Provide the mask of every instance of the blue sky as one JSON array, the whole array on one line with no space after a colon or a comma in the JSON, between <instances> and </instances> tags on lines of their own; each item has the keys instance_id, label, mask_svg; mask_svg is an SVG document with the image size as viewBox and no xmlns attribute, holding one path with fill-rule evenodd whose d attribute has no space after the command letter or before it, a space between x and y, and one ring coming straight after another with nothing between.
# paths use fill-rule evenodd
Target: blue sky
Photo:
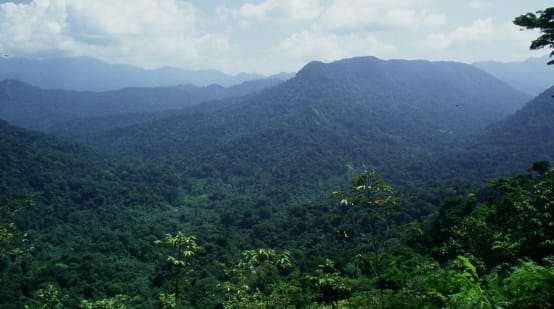
<instances>
[{"instance_id":1,"label":"blue sky","mask_svg":"<svg viewBox=\"0 0 554 309\"><path fill-rule=\"evenodd\" d=\"M348 57L372 55L385 59L414 59L447 60L469 62L490 60L503 61L516 61L547 54L547 50L533 52L528 50L529 42L539 34L535 31L522 31L511 23L515 16L552 6L552 1L488 0L455 1L451 0L267 0L228 1L140 0L56 0L0 1L0 54L16 57L30 57L89 56L113 63L125 63L147 68L169 66L193 69L216 69L229 73L247 72L267 74L296 71L309 61L318 60L327 62Z\"/></svg>"}]
</instances>

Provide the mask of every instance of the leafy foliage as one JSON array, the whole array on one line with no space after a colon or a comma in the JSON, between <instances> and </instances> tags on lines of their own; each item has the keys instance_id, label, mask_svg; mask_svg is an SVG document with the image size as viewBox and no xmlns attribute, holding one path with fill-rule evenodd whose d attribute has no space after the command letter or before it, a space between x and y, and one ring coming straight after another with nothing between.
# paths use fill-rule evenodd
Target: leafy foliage
<instances>
[{"instance_id":1,"label":"leafy foliage","mask_svg":"<svg viewBox=\"0 0 554 309\"><path fill-rule=\"evenodd\" d=\"M10 255L14 255L23 253L25 249L25 244L27 241L27 234L23 234L19 233L15 223L13 221L18 214L28 208L33 204L31 198L23 201L6 201L0 204L0 259Z\"/></svg>"},{"instance_id":2,"label":"leafy foliage","mask_svg":"<svg viewBox=\"0 0 554 309\"><path fill-rule=\"evenodd\" d=\"M538 49L548 47L553 50L550 54L551 57L554 56L554 11L554 7L550 7L543 10L537 11L536 14L530 13L516 17L513 22L517 25L523 27L527 29L540 29L541 35L537 39L533 40L530 46L530 49ZM552 60L547 63L550 64L554 64L554 60Z\"/></svg>"},{"instance_id":3,"label":"leafy foliage","mask_svg":"<svg viewBox=\"0 0 554 309\"><path fill-rule=\"evenodd\" d=\"M157 240L153 243L160 245L165 245L170 247L172 253L167 257L167 261L172 265L175 270L173 275L174 279L173 292L172 294L163 294L159 296L163 303L175 303L175 308L181 308L182 299L181 289L183 277L191 272L190 265L191 267L192 262L191 260L196 253L201 248L197 245L195 236L187 236L179 230L174 236L170 234L166 234L164 241Z\"/></svg>"},{"instance_id":4,"label":"leafy foliage","mask_svg":"<svg viewBox=\"0 0 554 309\"><path fill-rule=\"evenodd\" d=\"M34 250L3 256L0 262L0 305L4 308L38 307L99 308L291 308L346 307L363 308L476 308L550 306L552 243L553 171L546 162L538 162L528 174L507 177L532 157L552 154L548 104L530 103L510 119L489 131L492 137L511 124L521 125L512 145L495 144L482 135L482 148L465 149L469 131L494 121L518 107L519 96L478 71L462 65L421 62L383 61L372 58L357 58L329 64L311 63L289 82L250 97L204 104L157 118L130 118L129 122L106 134L94 135L88 142L115 155L109 158L89 148L0 123L0 204L33 197L32 209L19 213L9 206L4 221L3 243L14 249L14 235L25 235ZM487 175L505 175L482 186L471 181ZM360 172L366 166L387 176L395 190L376 172ZM522 151L532 134L537 148ZM335 203L326 194L334 188ZM108 127L120 118L105 120ZM521 288L525 279L534 284Z\"/></svg>"},{"instance_id":5,"label":"leafy foliage","mask_svg":"<svg viewBox=\"0 0 554 309\"><path fill-rule=\"evenodd\" d=\"M278 252L273 249L259 249L243 251L244 258L233 267L225 270L225 274L228 279L223 285L226 293L226 299L223 304L225 308L266 308L276 306L279 308L284 308L293 305L294 301L290 296L299 293L298 289L291 289L281 283L281 274L292 266L289 251Z\"/></svg>"}]
</instances>

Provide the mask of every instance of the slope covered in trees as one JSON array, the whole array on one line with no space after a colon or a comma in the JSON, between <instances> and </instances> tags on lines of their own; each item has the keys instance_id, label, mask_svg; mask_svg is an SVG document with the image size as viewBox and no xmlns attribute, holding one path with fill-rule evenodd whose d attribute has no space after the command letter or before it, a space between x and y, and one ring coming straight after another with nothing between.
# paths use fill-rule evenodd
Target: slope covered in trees
<instances>
[{"instance_id":1,"label":"slope covered in trees","mask_svg":"<svg viewBox=\"0 0 554 309\"><path fill-rule=\"evenodd\" d=\"M522 108L512 115L490 127L480 138L479 142L493 145L516 146L528 148L538 147L551 150L550 156L554 150L552 146L552 137L554 133L554 122L550 121L554 118L554 86L546 90L541 94L529 102ZM530 152L536 152L536 148L530 150Z\"/></svg>"},{"instance_id":2,"label":"slope covered in trees","mask_svg":"<svg viewBox=\"0 0 554 309\"><path fill-rule=\"evenodd\" d=\"M176 219L163 218L163 210L177 204L179 190L170 173L147 167L114 165L91 150L75 144L62 142L46 135L17 128L0 121L0 206L8 205L18 201L31 200L31 204L21 209L11 218L16 226L26 234L27 243L19 243L24 254L5 257L3 250L0 255L0 303L3 308L22 308L22 300L33 298L38 288L45 288L47 284L55 284L73 297L69 300L68 307L76 307L76 297L88 298L119 293L123 287L129 288L128 282L140 282L149 276L157 253L150 249L154 240L162 235L166 228L174 224Z\"/></svg>"},{"instance_id":3,"label":"slope covered in trees","mask_svg":"<svg viewBox=\"0 0 554 309\"><path fill-rule=\"evenodd\" d=\"M552 120L554 116L554 88L550 88L526 104L518 111L502 120L491 125L477 134L466 143L457 148L448 150L441 153L430 154L424 161L431 162L440 162L444 164L433 164L432 167L441 175L446 178L450 178L459 176L477 179L481 177L495 177L501 175L510 175L526 169L536 160L543 160L552 161L554 157L554 128Z\"/></svg>"},{"instance_id":4,"label":"slope covered in trees","mask_svg":"<svg viewBox=\"0 0 554 309\"><path fill-rule=\"evenodd\" d=\"M53 307L110 308L164 308L171 307L220 308L301 307L314 308L375 306L379 308L419 307L434 308L493 308L499 305L509 308L528 308L545 307L552 303L551 287L554 283L552 227L550 221L552 214L554 173L546 162L536 162L532 173L498 179L470 193L455 192L451 183L442 184L447 194L437 192L437 185L419 187L420 192L392 188L376 173L359 173L347 186L333 194L337 199L297 202L287 207L271 208L272 200L250 202L258 197L235 193L224 185L180 180L163 171L148 167L115 165L87 148L59 141L46 135L20 129L0 122L0 164L3 174L1 211L9 200L32 197L33 202L28 210L13 217L15 224L27 234L27 244L22 244L18 255L4 256L4 237L0 237L0 294L2 308L20 308L25 304L33 308ZM424 220L406 225L405 210L436 201L442 206ZM187 234L173 232L186 229Z\"/></svg>"},{"instance_id":5,"label":"slope covered in trees","mask_svg":"<svg viewBox=\"0 0 554 309\"><path fill-rule=\"evenodd\" d=\"M28 128L44 130L56 125L61 127L66 122L97 117L166 111L195 105L205 101L248 95L276 85L283 81L273 79L260 80L245 82L239 85L226 88L216 85L212 85L200 88L192 85L152 88L129 88L105 92L84 92L40 89L16 80L7 80L0 82L0 117L13 123Z\"/></svg>"},{"instance_id":6,"label":"slope covered in trees","mask_svg":"<svg viewBox=\"0 0 554 309\"><path fill-rule=\"evenodd\" d=\"M201 178L213 175L222 176L227 180L249 177L253 184L265 179L278 183L317 183L317 179L323 179L344 174L351 167L370 166L386 173L395 180L419 178L397 167L405 162L416 160L422 154L459 144L471 133L508 115L522 106L527 97L509 87L487 74L464 64L418 61L383 61L376 58L369 57L344 60L328 64L314 62L309 64L292 79L278 86L253 96L231 102L223 101L205 110L200 106L146 125L136 125L91 138L92 144L110 152L168 164L177 167L183 174Z\"/></svg>"},{"instance_id":7,"label":"slope covered in trees","mask_svg":"<svg viewBox=\"0 0 554 309\"><path fill-rule=\"evenodd\" d=\"M71 137L86 142L96 150L0 122L0 211L11 214L0 221L0 230L27 234L18 254L4 255L4 245L12 248L11 238L0 235L0 307L5 308L37 307L128 308L206 308L369 307L385 308L414 307L441 308L545 307L552 303L553 274L551 229L553 172L546 162L537 162L530 173L481 183L484 174L495 175L524 172L532 163L517 163L552 150L551 89L524 106L525 97L489 75L464 64L420 61L384 61L369 57L327 63L311 62L292 80L249 97L213 101L170 113L100 117L60 124L80 133ZM30 199L34 202L27 211L13 213L11 205ZM479 183L454 181L449 178L473 179ZM118 128L101 133L95 126ZM111 153L110 158L98 153L98 149ZM361 172L365 167L379 172Z\"/></svg>"}]
</instances>

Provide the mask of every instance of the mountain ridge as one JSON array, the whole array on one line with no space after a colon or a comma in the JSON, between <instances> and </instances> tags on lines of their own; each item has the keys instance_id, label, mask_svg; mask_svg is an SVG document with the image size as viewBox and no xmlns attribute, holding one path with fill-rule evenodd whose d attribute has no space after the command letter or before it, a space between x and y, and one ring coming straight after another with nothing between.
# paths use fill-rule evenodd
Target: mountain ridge
<instances>
[{"instance_id":1,"label":"mountain ridge","mask_svg":"<svg viewBox=\"0 0 554 309\"><path fill-rule=\"evenodd\" d=\"M524 61L510 62L500 62L492 61L476 62L472 64L474 66L491 74L504 81L514 88L536 97L546 89L554 85L554 71L546 63L550 60L548 56L543 57L531 58Z\"/></svg>"},{"instance_id":2,"label":"mountain ridge","mask_svg":"<svg viewBox=\"0 0 554 309\"><path fill-rule=\"evenodd\" d=\"M203 111L201 106L146 125L137 125L93 138L93 143L102 149L123 155L131 153L146 160L155 160L180 163L185 172L198 177L227 174L255 175L261 173L285 182L325 166L336 175L345 171L348 164L359 166L365 164L386 172L393 171L394 165L404 160L411 160L421 152L459 143L472 132L504 117L521 107L528 97L482 71L465 64L416 61L385 61L372 57L361 57L325 64L318 62L310 62L292 79L250 97L236 100L231 104L223 104L219 109ZM237 167L234 162L239 158L254 165Z\"/></svg>"},{"instance_id":3,"label":"mountain ridge","mask_svg":"<svg viewBox=\"0 0 554 309\"><path fill-rule=\"evenodd\" d=\"M18 79L40 88L81 91L106 91L132 87L157 87L190 84L200 87L216 84L226 87L240 84L246 81L260 79L288 79L293 75L289 73L281 73L269 76L257 74L242 73L231 75L215 70L189 70L171 67L166 67L148 70L126 64L110 64L94 58L84 57L51 58L41 59L18 58L0 58L0 80L11 79Z\"/></svg>"},{"instance_id":4,"label":"mountain ridge","mask_svg":"<svg viewBox=\"0 0 554 309\"><path fill-rule=\"evenodd\" d=\"M187 107L207 101L248 95L279 84L282 80L270 79L246 81L241 84L225 88L218 85L211 85L204 87L189 85L148 88L135 87L103 92L83 91L53 90L37 88L21 81L13 80L0 81L0 117L22 127L44 130L51 126L78 119L102 116L110 116L136 113L159 112Z\"/></svg>"}]
</instances>

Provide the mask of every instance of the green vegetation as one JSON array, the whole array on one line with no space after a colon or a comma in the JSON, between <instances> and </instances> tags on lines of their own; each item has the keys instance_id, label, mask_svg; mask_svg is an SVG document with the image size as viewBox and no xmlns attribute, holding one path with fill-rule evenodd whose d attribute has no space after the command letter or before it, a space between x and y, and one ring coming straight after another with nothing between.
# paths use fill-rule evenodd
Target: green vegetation
<instances>
[{"instance_id":1,"label":"green vegetation","mask_svg":"<svg viewBox=\"0 0 554 309\"><path fill-rule=\"evenodd\" d=\"M81 190L81 207L65 201L65 209L41 211L42 204L37 202L26 212L13 214L13 221L30 233L29 240L36 250L19 252L16 256L4 256L2 264L2 307L53 308L222 308L354 308L365 307L388 308L537 308L551 305L554 282L553 227L550 219L554 213L554 171L545 161L534 163L531 173L495 179L471 193L445 199L429 193L428 202L439 198L441 206L426 216L407 218L398 214L411 203L401 196L377 173L364 171L352 177L346 190L333 192L337 202L326 199L317 204L286 208L289 227L278 232L274 226L284 227L278 215L264 214L263 206L252 223L246 223L254 214L240 204L228 205L240 220L222 215L214 221L207 210L169 203L191 193L178 193L176 198L148 190L148 195L159 196L160 206L129 209L121 204L117 216L101 205L88 204L84 192L116 181L101 172L103 182L93 183L88 179L88 190ZM74 230L74 234L56 233L49 224L39 225L40 219L57 210L48 222L64 219L63 227ZM45 146L35 145L27 149L12 147L12 151L27 152L28 159L42 157ZM105 229L88 220L70 219L74 211L101 218ZM147 196L128 187L126 191L117 191L118 199L128 199L133 193L139 200ZM116 198L110 190L93 193L94 199ZM5 134L11 130L29 139L43 137L6 127ZM197 237L178 232L163 235L169 229L188 229ZM190 198L206 201L223 199L203 198L201 190ZM44 192L33 192L36 201L45 201ZM186 218L189 213L209 222L204 223ZM49 178L57 186L70 179ZM275 248L247 249L258 243ZM267 232L279 233L280 239L267 238ZM54 153L60 145L50 144L45 148ZM139 182L146 182L154 171L149 171ZM177 222L168 217L173 213L183 218ZM117 186L129 186L121 178ZM423 195L415 192L403 190L404 194ZM60 167L73 160L67 156ZM13 180L22 182L29 174ZM111 166L121 172L125 166ZM5 209L22 209L20 205Z\"/></svg>"},{"instance_id":2,"label":"green vegetation","mask_svg":"<svg viewBox=\"0 0 554 309\"><path fill-rule=\"evenodd\" d=\"M554 7L550 7L543 10L536 12L536 14L530 13L516 17L513 22L517 25L523 27L527 29L540 29L541 35L537 39L533 40L530 46L530 49L539 49L547 47L553 49L553 50L550 54L551 58L554 54ZM552 60L547 63L550 64L554 64L554 60Z\"/></svg>"},{"instance_id":3,"label":"green vegetation","mask_svg":"<svg viewBox=\"0 0 554 309\"><path fill-rule=\"evenodd\" d=\"M468 66L357 58L329 64L311 63L290 81L262 93L245 98L215 102L163 116L127 115L123 124L118 117L68 125L88 137L79 141L98 147L94 149L12 126L0 120L0 308L17 308L379 308L550 308L554 301L554 171L548 162L554 159L551 88L508 118L502 118L519 108L517 93Z\"/></svg>"},{"instance_id":4,"label":"green vegetation","mask_svg":"<svg viewBox=\"0 0 554 309\"><path fill-rule=\"evenodd\" d=\"M32 200L29 199L21 202L17 201L3 201L0 205L0 258L4 258L8 256L20 254L24 252L25 242L27 242L26 234L19 233L15 223L13 222L15 217L22 211L32 205Z\"/></svg>"},{"instance_id":5,"label":"green vegetation","mask_svg":"<svg viewBox=\"0 0 554 309\"><path fill-rule=\"evenodd\" d=\"M187 236L179 231L174 236L167 233L164 241L158 240L154 242L156 244L169 246L173 255L168 256L167 260L174 269L172 276L173 276L173 286L171 294L160 294L160 298L163 307L174 308L172 307L181 308L182 306L182 295L180 291L182 288L182 283L190 272L191 260L192 258L199 249L194 236Z\"/></svg>"}]
</instances>

